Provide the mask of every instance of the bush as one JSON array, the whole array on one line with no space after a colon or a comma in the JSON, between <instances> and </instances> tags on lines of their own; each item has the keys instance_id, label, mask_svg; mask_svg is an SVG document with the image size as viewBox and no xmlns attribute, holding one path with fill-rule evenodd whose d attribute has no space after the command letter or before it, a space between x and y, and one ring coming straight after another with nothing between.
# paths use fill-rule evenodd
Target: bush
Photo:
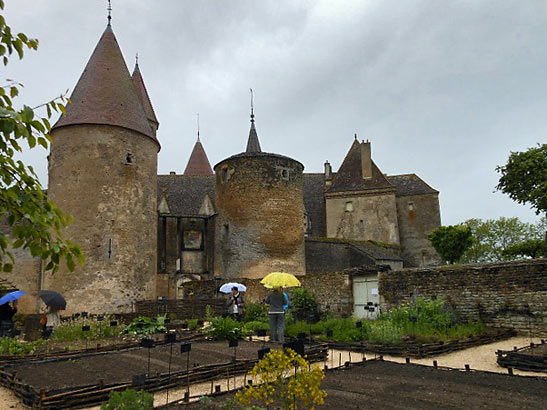
<instances>
[{"instance_id":1,"label":"bush","mask_svg":"<svg viewBox=\"0 0 547 410\"><path fill-rule=\"evenodd\" d=\"M189 331L190 330L197 330L201 328L198 323L199 321L199 319L189 319L187 322Z\"/></svg>"},{"instance_id":2,"label":"bush","mask_svg":"<svg viewBox=\"0 0 547 410\"><path fill-rule=\"evenodd\" d=\"M155 322L151 319L147 317L137 317L124 329L123 333L129 334L140 335L150 335L156 333L162 333L166 331L165 322L165 316L158 315Z\"/></svg>"},{"instance_id":3,"label":"bush","mask_svg":"<svg viewBox=\"0 0 547 410\"><path fill-rule=\"evenodd\" d=\"M242 338L244 334L243 333L242 324L229 317L221 318L223 317L215 317L212 321L210 326L206 332L208 336L216 340L230 340Z\"/></svg>"},{"instance_id":4,"label":"bush","mask_svg":"<svg viewBox=\"0 0 547 410\"><path fill-rule=\"evenodd\" d=\"M101 405L101 410L153 410L153 397L150 393L143 391L137 391L132 389L128 389L120 393L113 391L110 393L109 400Z\"/></svg>"},{"instance_id":5,"label":"bush","mask_svg":"<svg viewBox=\"0 0 547 410\"><path fill-rule=\"evenodd\" d=\"M83 318L79 318L60 323L60 325L56 327L54 332L52 335L51 340L58 341L65 341L90 340L94 340L118 336L119 336L122 330L118 327L111 327L108 318L102 321L90 321ZM85 332L81 329L83 325L90 325L90 330Z\"/></svg>"},{"instance_id":6,"label":"bush","mask_svg":"<svg viewBox=\"0 0 547 410\"><path fill-rule=\"evenodd\" d=\"M301 288L294 288L290 293L290 306L289 308L292 313L292 316L297 320L316 321L319 315L317 304L315 297L312 293L305 289Z\"/></svg>"},{"instance_id":7,"label":"bush","mask_svg":"<svg viewBox=\"0 0 547 410\"><path fill-rule=\"evenodd\" d=\"M243 317L244 322L254 322L258 321L263 322L268 322L268 305L264 304L247 303L245 306L245 314L244 319Z\"/></svg>"},{"instance_id":8,"label":"bush","mask_svg":"<svg viewBox=\"0 0 547 410\"><path fill-rule=\"evenodd\" d=\"M269 331L269 324L261 321L251 321L253 322L248 322L244 324L243 329L246 335L255 334L256 334L258 330L264 330Z\"/></svg>"}]
</instances>

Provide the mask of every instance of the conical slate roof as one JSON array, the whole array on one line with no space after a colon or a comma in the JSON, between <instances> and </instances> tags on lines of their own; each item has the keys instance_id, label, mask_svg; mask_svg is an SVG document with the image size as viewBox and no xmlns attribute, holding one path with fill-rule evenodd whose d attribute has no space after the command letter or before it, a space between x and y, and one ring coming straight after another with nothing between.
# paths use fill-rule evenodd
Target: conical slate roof
<instances>
[{"instance_id":1,"label":"conical slate roof","mask_svg":"<svg viewBox=\"0 0 547 410\"><path fill-rule=\"evenodd\" d=\"M209 161L202 144L198 138L197 142L196 142L183 175L214 175Z\"/></svg>"},{"instance_id":2,"label":"conical slate roof","mask_svg":"<svg viewBox=\"0 0 547 410\"><path fill-rule=\"evenodd\" d=\"M390 182L372 160L372 178L363 178L362 162L361 149L361 145L357 139L355 139L343 162L335 176L330 187L328 188L327 192L335 192L356 191L374 189L395 189L394 185Z\"/></svg>"},{"instance_id":3,"label":"conical slate roof","mask_svg":"<svg viewBox=\"0 0 547 410\"><path fill-rule=\"evenodd\" d=\"M246 151L246 153L251 153L262 152L261 149L256 130L254 123L254 120L251 120L251 125Z\"/></svg>"},{"instance_id":4,"label":"conical slate roof","mask_svg":"<svg viewBox=\"0 0 547 410\"><path fill-rule=\"evenodd\" d=\"M134 69L132 76L132 80L136 91L140 101L142 105L148 120L154 123L158 127L159 123L156 116L150 99L141 74L138 63L136 63Z\"/></svg>"},{"instance_id":5,"label":"conical slate roof","mask_svg":"<svg viewBox=\"0 0 547 410\"><path fill-rule=\"evenodd\" d=\"M66 114L62 115L53 128L59 128L65 126L79 124L101 124L118 126L136 131L157 141L154 132L148 122L147 117L136 91L115 36L110 26L107 26L75 87L71 97L71 104L67 105Z\"/></svg>"}]
</instances>

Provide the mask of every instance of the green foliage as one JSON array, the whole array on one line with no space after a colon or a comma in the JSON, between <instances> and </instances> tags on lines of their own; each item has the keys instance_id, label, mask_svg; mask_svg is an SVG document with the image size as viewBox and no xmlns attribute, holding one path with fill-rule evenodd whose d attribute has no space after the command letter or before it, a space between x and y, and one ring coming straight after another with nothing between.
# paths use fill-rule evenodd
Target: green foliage
<instances>
[{"instance_id":1,"label":"green foliage","mask_svg":"<svg viewBox=\"0 0 547 410\"><path fill-rule=\"evenodd\" d=\"M547 222L547 218L543 218L536 224L525 223L516 218L509 218L501 217L498 219L491 219L484 221L480 219L469 219L462 224L471 229L473 240L472 246L465 252L461 259L461 262L468 263L475 263L494 262L513 259L519 256L530 254L520 254L512 252L505 252L505 250L517 244L526 242L532 240L542 240L545 234L545 225Z\"/></svg>"},{"instance_id":2,"label":"green foliage","mask_svg":"<svg viewBox=\"0 0 547 410\"><path fill-rule=\"evenodd\" d=\"M210 305L206 305L206 310L205 315L207 323L208 322L212 322L215 316L214 310L212 306Z\"/></svg>"},{"instance_id":3,"label":"green foliage","mask_svg":"<svg viewBox=\"0 0 547 410\"><path fill-rule=\"evenodd\" d=\"M243 317L244 322L253 322L255 321L268 322L268 305L261 303L247 303L245 306L245 314L244 319Z\"/></svg>"},{"instance_id":4,"label":"green foliage","mask_svg":"<svg viewBox=\"0 0 547 410\"><path fill-rule=\"evenodd\" d=\"M51 129L49 120L54 112L65 112L64 102L69 101L63 96L33 108L23 104L21 109L14 108L14 101L23 85L8 79L6 84L0 86L0 214L8 225L11 234L0 232L0 271L12 272L15 259L11 249L22 248L28 250L33 257L40 257L44 262L45 270L57 271L61 259L65 257L67 266L70 271L75 270L75 262L84 264L84 257L79 247L62 237L61 230L71 223L71 217L62 213L53 202L48 201L36 174L31 166L26 166L21 160L15 160L15 155L23 151L22 142L26 143L29 149L35 148L37 144L47 149L50 141L49 133ZM4 17L0 15L0 55L4 65L8 64L10 56L15 53L22 60L25 49L36 50L38 46L38 40L30 38L22 33L15 34L6 23ZM0 9L4 9L4 1L0 1Z\"/></svg>"},{"instance_id":5,"label":"green foliage","mask_svg":"<svg viewBox=\"0 0 547 410\"><path fill-rule=\"evenodd\" d=\"M437 252L438 252L442 259L452 264L460 260L465 251L473 245L471 228L460 225L456 225L454 226L441 226L432 231L428 236L428 238Z\"/></svg>"},{"instance_id":6,"label":"green foliage","mask_svg":"<svg viewBox=\"0 0 547 410\"><path fill-rule=\"evenodd\" d=\"M81 318L70 320L70 321L63 322L57 327L52 335L51 340L56 341L64 341L93 340L102 339L119 336L122 331L120 327L111 327L108 318L103 321L91 321ZM81 330L83 325L90 325L90 330L85 332Z\"/></svg>"},{"instance_id":7,"label":"green foliage","mask_svg":"<svg viewBox=\"0 0 547 410\"><path fill-rule=\"evenodd\" d=\"M4 337L0 339L0 355L19 355L34 354L39 346L40 346L46 342L42 339L32 342L22 342L14 338Z\"/></svg>"},{"instance_id":8,"label":"green foliage","mask_svg":"<svg viewBox=\"0 0 547 410\"><path fill-rule=\"evenodd\" d=\"M200 321L197 319L190 319L187 321L188 327L188 329L193 331L196 330L200 329L200 327L198 323Z\"/></svg>"},{"instance_id":9,"label":"green foliage","mask_svg":"<svg viewBox=\"0 0 547 410\"><path fill-rule=\"evenodd\" d=\"M250 322L244 323L243 328L245 334L248 335L256 334L258 330L264 330L268 331L269 329L269 324L261 321L254 321Z\"/></svg>"},{"instance_id":10,"label":"green foliage","mask_svg":"<svg viewBox=\"0 0 547 410\"><path fill-rule=\"evenodd\" d=\"M508 195L512 199L521 204L529 204L535 210L536 214L547 213L547 144L538 145L537 147L530 148L526 151L522 152L511 152L507 162L504 166L499 166L495 168L501 175L496 189Z\"/></svg>"},{"instance_id":11,"label":"green foliage","mask_svg":"<svg viewBox=\"0 0 547 410\"><path fill-rule=\"evenodd\" d=\"M120 393L115 391L110 392L109 400L101 405L101 410L153 410L153 397L150 393L143 391L138 391L131 389L127 389Z\"/></svg>"},{"instance_id":12,"label":"green foliage","mask_svg":"<svg viewBox=\"0 0 547 410\"><path fill-rule=\"evenodd\" d=\"M315 321L319 316L318 312L317 303L314 295L309 291L305 289L301 288L295 288L290 291L290 310L293 316L297 320L310 320Z\"/></svg>"},{"instance_id":13,"label":"green foliage","mask_svg":"<svg viewBox=\"0 0 547 410\"><path fill-rule=\"evenodd\" d=\"M146 317L137 317L124 329L123 333L129 334L140 335L150 335L156 333L162 333L166 331L165 322L166 315L158 315L155 322L150 318Z\"/></svg>"},{"instance_id":14,"label":"green foliage","mask_svg":"<svg viewBox=\"0 0 547 410\"><path fill-rule=\"evenodd\" d=\"M210 337L216 340L230 340L242 338L244 335L243 331L242 324L229 317L221 318L223 317L215 317L212 321L210 326L206 332L208 337Z\"/></svg>"},{"instance_id":15,"label":"green foliage","mask_svg":"<svg viewBox=\"0 0 547 410\"><path fill-rule=\"evenodd\" d=\"M518 243L513 244L507 247L503 251L503 255L511 259L527 257L532 258L539 258L543 256L544 250L546 245L545 240L537 239L530 239L525 241Z\"/></svg>"}]
</instances>

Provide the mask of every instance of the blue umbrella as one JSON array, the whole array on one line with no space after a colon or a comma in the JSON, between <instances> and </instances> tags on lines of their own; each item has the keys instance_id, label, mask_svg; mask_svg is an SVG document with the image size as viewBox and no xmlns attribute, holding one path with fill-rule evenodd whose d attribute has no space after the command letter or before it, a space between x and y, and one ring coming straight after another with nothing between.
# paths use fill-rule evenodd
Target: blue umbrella
<instances>
[{"instance_id":1,"label":"blue umbrella","mask_svg":"<svg viewBox=\"0 0 547 410\"><path fill-rule=\"evenodd\" d=\"M0 298L0 306L18 299L25 294L27 293L23 291L14 291L9 293L8 293Z\"/></svg>"}]
</instances>

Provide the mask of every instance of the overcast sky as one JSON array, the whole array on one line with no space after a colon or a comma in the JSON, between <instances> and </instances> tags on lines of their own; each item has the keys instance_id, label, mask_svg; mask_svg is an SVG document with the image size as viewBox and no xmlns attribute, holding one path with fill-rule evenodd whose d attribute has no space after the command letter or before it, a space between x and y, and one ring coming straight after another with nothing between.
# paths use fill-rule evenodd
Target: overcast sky
<instances>
[{"instance_id":1,"label":"overcast sky","mask_svg":"<svg viewBox=\"0 0 547 410\"><path fill-rule=\"evenodd\" d=\"M212 165L245 149L249 128L249 87L255 90L256 125L263 150L293 157L305 164L305 172L322 172L325 159L337 170L352 143L354 133L372 142L373 160L387 174L415 173L440 192L442 224L455 224L474 217L483 219L514 215L532 223L538 219L529 207L517 205L503 194L494 192L498 177L494 167L505 163L510 151L521 151L547 140L547 2L543 0L509 1L395 1L198 0L113 0L113 29L131 72L138 51L139 64L160 124L158 137L162 145L158 173L183 172L196 138L196 113L200 113L201 139ZM54 97L67 89L73 89L106 25L107 0L7 0L5 15L13 29L40 39L39 52L28 53L22 61L12 61L1 77L14 79L26 85L19 102L34 105ZM46 150L36 149L22 157L35 166L43 183L47 185Z\"/></svg>"}]
</instances>

